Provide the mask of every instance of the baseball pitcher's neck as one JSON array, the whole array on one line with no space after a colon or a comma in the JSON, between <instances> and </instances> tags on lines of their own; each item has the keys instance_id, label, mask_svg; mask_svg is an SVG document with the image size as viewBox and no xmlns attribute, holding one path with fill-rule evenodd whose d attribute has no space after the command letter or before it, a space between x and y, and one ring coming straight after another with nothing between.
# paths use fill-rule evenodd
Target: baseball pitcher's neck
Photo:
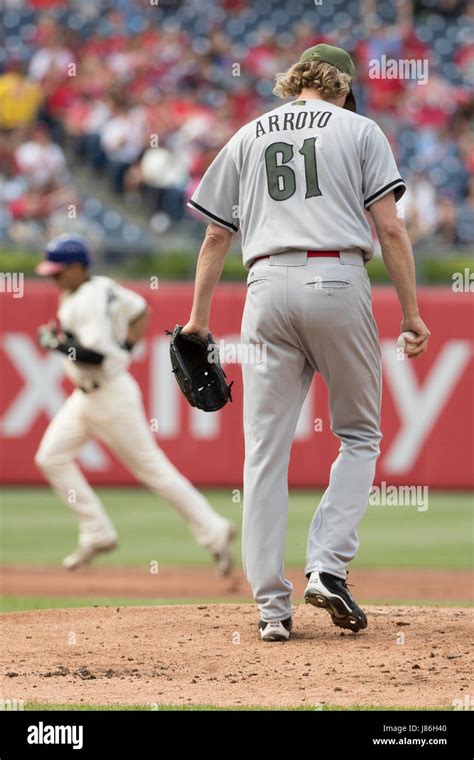
<instances>
[{"instance_id":1,"label":"baseball pitcher's neck","mask_svg":"<svg viewBox=\"0 0 474 760\"><path fill-rule=\"evenodd\" d=\"M324 102L328 102L340 107L344 106L346 95L337 98L329 99L323 99L319 91L315 89L309 88L303 88L303 89L298 96L297 100L324 100Z\"/></svg>"}]
</instances>

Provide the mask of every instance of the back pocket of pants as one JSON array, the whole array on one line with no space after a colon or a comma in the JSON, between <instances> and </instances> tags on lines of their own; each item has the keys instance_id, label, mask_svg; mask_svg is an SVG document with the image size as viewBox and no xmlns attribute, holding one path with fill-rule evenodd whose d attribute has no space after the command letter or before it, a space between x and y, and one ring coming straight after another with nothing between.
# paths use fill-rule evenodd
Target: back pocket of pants
<instances>
[{"instance_id":1,"label":"back pocket of pants","mask_svg":"<svg viewBox=\"0 0 474 760\"><path fill-rule=\"evenodd\" d=\"M253 277L251 272L247 279L247 292L249 295L254 293L258 293L267 291L270 278L268 275L255 273Z\"/></svg>"},{"instance_id":2,"label":"back pocket of pants","mask_svg":"<svg viewBox=\"0 0 474 760\"><path fill-rule=\"evenodd\" d=\"M302 289L299 307L303 322L308 327L318 329L323 334L329 326L335 330L342 327L346 329L353 320L355 291L351 281L342 277L321 277L315 276L306 280Z\"/></svg>"},{"instance_id":3,"label":"back pocket of pants","mask_svg":"<svg viewBox=\"0 0 474 760\"><path fill-rule=\"evenodd\" d=\"M324 291L336 289L342 289L350 287L353 284L346 280L340 279L328 279L321 277L315 277L315 278L305 283L305 290Z\"/></svg>"}]
</instances>

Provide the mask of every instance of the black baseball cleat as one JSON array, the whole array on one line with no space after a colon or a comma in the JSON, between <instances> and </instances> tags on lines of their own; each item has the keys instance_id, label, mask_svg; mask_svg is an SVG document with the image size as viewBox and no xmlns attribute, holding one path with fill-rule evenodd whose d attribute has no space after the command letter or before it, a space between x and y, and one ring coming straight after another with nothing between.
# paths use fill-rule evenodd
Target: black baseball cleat
<instances>
[{"instance_id":1,"label":"black baseball cleat","mask_svg":"<svg viewBox=\"0 0 474 760\"><path fill-rule=\"evenodd\" d=\"M312 571L304 594L305 602L317 607L324 608L330 613L333 623L337 626L357 632L367 627L367 618L364 612L353 599L347 587L346 581L329 573Z\"/></svg>"},{"instance_id":2,"label":"black baseball cleat","mask_svg":"<svg viewBox=\"0 0 474 760\"><path fill-rule=\"evenodd\" d=\"M261 640L267 642L286 641L290 638L290 634L292 627L292 618L290 617L282 621L273 621L267 622L260 620L259 624L260 636Z\"/></svg>"}]
</instances>

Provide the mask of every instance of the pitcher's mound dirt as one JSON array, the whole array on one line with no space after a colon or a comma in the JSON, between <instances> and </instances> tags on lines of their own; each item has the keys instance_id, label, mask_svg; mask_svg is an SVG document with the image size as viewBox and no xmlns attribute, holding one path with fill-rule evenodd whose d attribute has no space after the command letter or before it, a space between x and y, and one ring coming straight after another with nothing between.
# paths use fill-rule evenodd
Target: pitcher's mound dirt
<instances>
[{"instance_id":1,"label":"pitcher's mound dirt","mask_svg":"<svg viewBox=\"0 0 474 760\"><path fill-rule=\"evenodd\" d=\"M218 605L67 609L3 614L2 668L4 673L2 698L58 704L141 705L154 710L161 704L283 707L304 705L318 709L322 704L427 707L452 706L455 699L462 705L466 696L472 695L470 647L471 612L466 609L426 607L368 607L369 629L357 635L334 628L326 612L303 605L294 608L295 633L288 643L263 644L258 640L257 615L253 605Z\"/></svg>"}]
</instances>

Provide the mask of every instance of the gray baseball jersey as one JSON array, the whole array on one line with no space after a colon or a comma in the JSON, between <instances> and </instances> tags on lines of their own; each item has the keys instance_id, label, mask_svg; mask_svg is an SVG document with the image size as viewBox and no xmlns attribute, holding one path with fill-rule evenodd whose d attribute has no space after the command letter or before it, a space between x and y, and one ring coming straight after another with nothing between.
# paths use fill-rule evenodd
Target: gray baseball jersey
<instances>
[{"instance_id":1,"label":"gray baseball jersey","mask_svg":"<svg viewBox=\"0 0 474 760\"><path fill-rule=\"evenodd\" d=\"M372 240L370 228L364 213L372 203L393 190L397 202L406 190L387 139L376 123L362 116L322 100L312 99L287 103L243 126L224 147L207 170L188 205L212 221L234 232L241 228L243 257L247 269L256 257L294 250L360 250L366 261L372 257Z\"/></svg>"}]
</instances>

